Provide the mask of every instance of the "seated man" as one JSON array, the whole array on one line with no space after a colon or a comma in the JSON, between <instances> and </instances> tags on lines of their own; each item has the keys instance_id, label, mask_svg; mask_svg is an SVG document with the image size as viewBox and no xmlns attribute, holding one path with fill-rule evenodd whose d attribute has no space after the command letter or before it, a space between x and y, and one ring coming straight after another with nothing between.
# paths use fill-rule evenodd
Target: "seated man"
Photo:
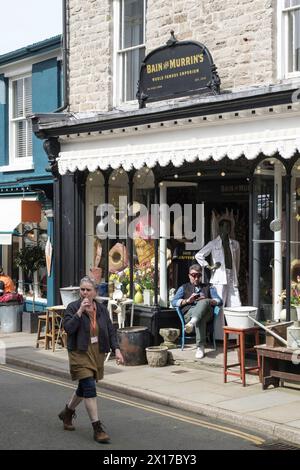
<instances>
[{"instance_id":1,"label":"seated man","mask_svg":"<svg viewBox=\"0 0 300 470\"><path fill-rule=\"evenodd\" d=\"M189 267L189 282L180 286L172 300L172 306L181 308L186 322L185 331L190 334L195 326L197 350L195 358L201 359L205 356L204 348L206 337L206 323L211 320L213 316L212 306L221 305L222 301L218 295L215 288L207 284L201 283L202 269L199 264L195 264Z\"/></svg>"}]
</instances>

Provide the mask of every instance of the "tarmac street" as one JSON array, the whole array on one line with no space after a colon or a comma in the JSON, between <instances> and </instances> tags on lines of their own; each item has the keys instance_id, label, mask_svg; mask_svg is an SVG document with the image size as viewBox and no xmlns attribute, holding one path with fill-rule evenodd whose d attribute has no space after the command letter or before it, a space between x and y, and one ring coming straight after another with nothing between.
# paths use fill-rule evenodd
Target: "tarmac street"
<instances>
[{"instance_id":1,"label":"tarmac street","mask_svg":"<svg viewBox=\"0 0 300 470\"><path fill-rule=\"evenodd\" d=\"M258 430L267 439L278 440L300 447L300 386L290 383L282 387L263 390L257 376L247 374L246 387L242 386L238 378L230 377L226 385L223 381L223 356L221 347L216 351L211 350L203 360L195 360L195 346L188 345L184 351L177 349L172 351L174 364L165 367L153 368L147 365L137 366L117 366L112 357L105 365L105 378L98 385L99 391L107 393L115 392L125 394L128 399L137 398L150 401L156 405L169 406L178 410L191 413L197 420L206 417L219 420L225 425L239 426L251 433ZM6 366L15 365L33 371L69 380L67 350L58 348L55 352L41 348L35 349L36 334L12 333L10 334L0 334L0 341L5 344ZM230 360L236 360L234 351Z\"/></svg>"},{"instance_id":2,"label":"tarmac street","mask_svg":"<svg viewBox=\"0 0 300 470\"><path fill-rule=\"evenodd\" d=\"M266 440L257 433L251 433L236 426L229 426L208 418L202 418L191 413L178 410L139 399L130 398L120 393L98 390L98 405L100 412L100 418L111 438L111 442L104 445L105 451L118 449L127 450L153 450L157 449L180 450L226 450L230 449L247 450L258 450ZM48 375L8 366L0 366L0 385L2 393L0 416L2 424L0 432L0 449L68 449L97 450L100 446L92 440L92 429L83 403L76 410L77 417L74 421L75 432L64 431L62 423L57 416L74 388L74 383Z\"/></svg>"}]
</instances>

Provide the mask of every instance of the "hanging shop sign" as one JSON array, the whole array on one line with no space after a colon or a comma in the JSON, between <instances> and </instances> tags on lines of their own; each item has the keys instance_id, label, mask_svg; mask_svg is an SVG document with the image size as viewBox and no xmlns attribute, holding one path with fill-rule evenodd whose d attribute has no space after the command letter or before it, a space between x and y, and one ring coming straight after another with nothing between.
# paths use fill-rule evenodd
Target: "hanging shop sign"
<instances>
[{"instance_id":1,"label":"hanging shop sign","mask_svg":"<svg viewBox=\"0 0 300 470\"><path fill-rule=\"evenodd\" d=\"M195 94L220 94L220 80L211 55L207 48L200 43L193 41L177 41L172 30L171 37L165 46L160 47L150 52L145 58L141 65L137 96L140 108L145 107L147 102L155 101Z\"/></svg>"}]
</instances>

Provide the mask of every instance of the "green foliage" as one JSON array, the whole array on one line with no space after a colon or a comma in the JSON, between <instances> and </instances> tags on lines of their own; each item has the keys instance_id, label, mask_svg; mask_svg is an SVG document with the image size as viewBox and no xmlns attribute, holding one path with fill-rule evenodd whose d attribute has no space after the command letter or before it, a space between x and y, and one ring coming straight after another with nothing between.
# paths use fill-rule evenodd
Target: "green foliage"
<instances>
[{"instance_id":1,"label":"green foliage","mask_svg":"<svg viewBox=\"0 0 300 470\"><path fill-rule=\"evenodd\" d=\"M46 266L45 259L45 253L43 248L39 245L28 245L23 248L19 251L15 257L14 262L16 266L20 268L28 275L34 276L32 274L40 268Z\"/></svg>"}]
</instances>

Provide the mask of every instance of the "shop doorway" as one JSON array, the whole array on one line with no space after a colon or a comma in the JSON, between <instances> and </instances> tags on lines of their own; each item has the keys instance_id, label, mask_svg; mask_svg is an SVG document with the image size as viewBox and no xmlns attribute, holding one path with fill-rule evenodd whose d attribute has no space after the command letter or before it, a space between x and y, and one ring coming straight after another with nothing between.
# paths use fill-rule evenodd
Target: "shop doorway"
<instances>
[{"instance_id":1,"label":"shop doorway","mask_svg":"<svg viewBox=\"0 0 300 470\"><path fill-rule=\"evenodd\" d=\"M244 177L243 179L228 180L224 181L224 179L212 182L210 181L204 182L199 185L198 198L202 200L204 204L204 218L205 222L204 231L204 242L205 244L218 236L218 223L221 218L226 218L231 221L232 229L231 237L239 242L240 246L240 267L238 276L240 297L243 305L247 305L249 302L250 287L249 272L249 181ZM209 283L209 270L205 274L205 281Z\"/></svg>"}]
</instances>

